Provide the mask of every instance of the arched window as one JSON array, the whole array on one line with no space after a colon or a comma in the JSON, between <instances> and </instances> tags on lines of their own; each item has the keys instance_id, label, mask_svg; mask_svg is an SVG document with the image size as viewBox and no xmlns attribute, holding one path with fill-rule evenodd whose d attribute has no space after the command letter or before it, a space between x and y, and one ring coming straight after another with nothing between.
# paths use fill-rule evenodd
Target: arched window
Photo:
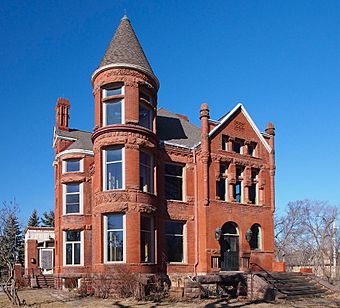
<instances>
[{"instance_id":1,"label":"arched window","mask_svg":"<svg viewBox=\"0 0 340 308\"><path fill-rule=\"evenodd\" d=\"M262 243L261 238L262 237L261 226L257 224L253 224L250 230L251 230L252 233L251 238L249 242L251 250L261 250Z\"/></svg>"},{"instance_id":2,"label":"arched window","mask_svg":"<svg viewBox=\"0 0 340 308\"><path fill-rule=\"evenodd\" d=\"M237 225L235 223L231 222L229 222L225 223L222 227L222 234L234 235L238 235Z\"/></svg>"}]
</instances>

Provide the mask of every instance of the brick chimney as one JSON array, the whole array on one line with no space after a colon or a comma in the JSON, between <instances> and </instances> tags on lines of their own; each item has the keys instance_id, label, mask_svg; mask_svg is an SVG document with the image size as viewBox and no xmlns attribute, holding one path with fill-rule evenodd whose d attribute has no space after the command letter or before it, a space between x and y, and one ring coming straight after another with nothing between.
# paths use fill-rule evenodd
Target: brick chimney
<instances>
[{"instance_id":1,"label":"brick chimney","mask_svg":"<svg viewBox=\"0 0 340 308\"><path fill-rule=\"evenodd\" d=\"M68 99L62 98L58 98L56 108L56 127L61 130L65 130L68 131L69 129L68 125L69 123L69 114L70 104Z\"/></svg>"},{"instance_id":2,"label":"brick chimney","mask_svg":"<svg viewBox=\"0 0 340 308\"><path fill-rule=\"evenodd\" d=\"M206 207L209 203L209 159L210 155L209 146L209 125L208 121L210 117L208 104L204 103L201 106L200 110L201 130L201 159L203 166L203 203Z\"/></svg>"}]
</instances>

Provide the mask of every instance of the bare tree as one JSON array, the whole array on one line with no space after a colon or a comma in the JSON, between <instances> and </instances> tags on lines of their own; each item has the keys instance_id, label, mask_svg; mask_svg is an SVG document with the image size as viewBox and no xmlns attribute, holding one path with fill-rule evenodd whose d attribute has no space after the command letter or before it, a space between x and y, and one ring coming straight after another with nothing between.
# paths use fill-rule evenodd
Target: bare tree
<instances>
[{"instance_id":1,"label":"bare tree","mask_svg":"<svg viewBox=\"0 0 340 308\"><path fill-rule=\"evenodd\" d=\"M20 306L21 302L18 293L18 286L16 282L15 271L15 266L16 262L20 259L21 255L22 247L22 237L17 218L16 214L18 210L18 207L15 201L9 203L3 202L3 203L0 209L0 263L7 268L7 276L5 280L1 285L4 292L13 305Z\"/></svg>"},{"instance_id":2,"label":"bare tree","mask_svg":"<svg viewBox=\"0 0 340 308\"><path fill-rule=\"evenodd\" d=\"M288 203L287 210L282 216L275 218L275 239L276 257L278 261L285 261L288 267L295 265L305 266L310 265L314 267L316 273L321 275L329 280L332 278L332 273L337 272L331 267L335 265L334 257L338 251L336 239L336 228L334 228L338 213L337 207L323 201L314 201L306 199Z\"/></svg>"}]
</instances>

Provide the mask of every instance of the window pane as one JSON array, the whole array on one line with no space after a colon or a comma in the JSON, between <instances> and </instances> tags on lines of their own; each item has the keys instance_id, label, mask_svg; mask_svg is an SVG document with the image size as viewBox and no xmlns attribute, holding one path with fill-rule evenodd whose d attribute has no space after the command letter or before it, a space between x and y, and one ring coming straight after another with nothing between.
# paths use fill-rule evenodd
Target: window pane
<instances>
[{"instance_id":1,"label":"window pane","mask_svg":"<svg viewBox=\"0 0 340 308\"><path fill-rule=\"evenodd\" d=\"M68 265L71 265L72 263L72 244L66 244L66 262L64 262Z\"/></svg>"},{"instance_id":2,"label":"window pane","mask_svg":"<svg viewBox=\"0 0 340 308\"><path fill-rule=\"evenodd\" d=\"M107 97L117 95L121 95L122 93L122 87L112 87L114 88L104 89L105 93L105 95L103 96Z\"/></svg>"},{"instance_id":3,"label":"window pane","mask_svg":"<svg viewBox=\"0 0 340 308\"><path fill-rule=\"evenodd\" d=\"M183 235L183 225L185 225L181 222L170 221L166 221L165 224L165 232L166 234L179 235Z\"/></svg>"},{"instance_id":4,"label":"window pane","mask_svg":"<svg viewBox=\"0 0 340 308\"><path fill-rule=\"evenodd\" d=\"M226 199L226 183L225 179L219 179L221 180L217 181L216 190L216 194L219 198L221 200L225 201Z\"/></svg>"},{"instance_id":5,"label":"window pane","mask_svg":"<svg viewBox=\"0 0 340 308\"><path fill-rule=\"evenodd\" d=\"M108 215L107 218L108 224L107 228L108 230L119 229L123 229L123 215L121 214L115 214L111 215Z\"/></svg>"},{"instance_id":6,"label":"window pane","mask_svg":"<svg viewBox=\"0 0 340 308\"><path fill-rule=\"evenodd\" d=\"M66 172L75 172L80 171L80 160L78 159L68 159L70 160L66 160Z\"/></svg>"},{"instance_id":7,"label":"window pane","mask_svg":"<svg viewBox=\"0 0 340 308\"><path fill-rule=\"evenodd\" d=\"M139 125L149 129L151 129L152 115L152 110L140 104L139 107Z\"/></svg>"},{"instance_id":8,"label":"window pane","mask_svg":"<svg viewBox=\"0 0 340 308\"><path fill-rule=\"evenodd\" d=\"M167 175L182 176L183 172L183 167L178 165L166 164L165 167L165 172Z\"/></svg>"},{"instance_id":9,"label":"window pane","mask_svg":"<svg viewBox=\"0 0 340 308\"><path fill-rule=\"evenodd\" d=\"M122 163L120 162L118 163L111 163L106 165L106 176L107 174L106 183L106 188L107 190L116 189L121 189L122 187Z\"/></svg>"},{"instance_id":10,"label":"window pane","mask_svg":"<svg viewBox=\"0 0 340 308\"><path fill-rule=\"evenodd\" d=\"M66 207L66 214L79 213L79 204L67 204Z\"/></svg>"},{"instance_id":11,"label":"window pane","mask_svg":"<svg viewBox=\"0 0 340 308\"><path fill-rule=\"evenodd\" d=\"M249 188L249 199L252 204L255 204L256 202L256 184L252 184Z\"/></svg>"},{"instance_id":12,"label":"window pane","mask_svg":"<svg viewBox=\"0 0 340 308\"><path fill-rule=\"evenodd\" d=\"M70 184L66 184L66 193L72 193L79 192L79 183L68 183Z\"/></svg>"},{"instance_id":13,"label":"window pane","mask_svg":"<svg viewBox=\"0 0 340 308\"><path fill-rule=\"evenodd\" d=\"M121 161L122 159L122 148L117 148L115 149L110 149L106 150L106 158L107 162L112 162Z\"/></svg>"},{"instance_id":14,"label":"window pane","mask_svg":"<svg viewBox=\"0 0 340 308\"><path fill-rule=\"evenodd\" d=\"M140 190L141 190L145 192L151 192L151 168L143 165L140 165Z\"/></svg>"},{"instance_id":15,"label":"window pane","mask_svg":"<svg viewBox=\"0 0 340 308\"><path fill-rule=\"evenodd\" d=\"M74 264L80 264L80 243L75 243L74 246Z\"/></svg>"},{"instance_id":16,"label":"window pane","mask_svg":"<svg viewBox=\"0 0 340 308\"><path fill-rule=\"evenodd\" d=\"M167 235L166 238L166 243L167 261L170 262L183 262L183 237L181 236L176 237Z\"/></svg>"},{"instance_id":17,"label":"window pane","mask_svg":"<svg viewBox=\"0 0 340 308\"><path fill-rule=\"evenodd\" d=\"M182 200L182 178L173 177L167 176L165 176L165 197L166 199L175 200Z\"/></svg>"},{"instance_id":18,"label":"window pane","mask_svg":"<svg viewBox=\"0 0 340 308\"><path fill-rule=\"evenodd\" d=\"M80 241L80 231L67 231L66 234L66 240L67 242L74 241Z\"/></svg>"},{"instance_id":19,"label":"window pane","mask_svg":"<svg viewBox=\"0 0 340 308\"><path fill-rule=\"evenodd\" d=\"M151 232L147 232L143 231L141 233L141 262L150 262L152 261L151 257L152 253L151 234Z\"/></svg>"},{"instance_id":20,"label":"window pane","mask_svg":"<svg viewBox=\"0 0 340 308\"><path fill-rule=\"evenodd\" d=\"M66 197L66 202L67 206L69 204L79 204L79 194L77 193L75 194L67 194Z\"/></svg>"},{"instance_id":21,"label":"window pane","mask_svg":"<svg viewBox=\"0 0 340 308\"><path fill-rule=\"evenodd\" d=\"M140 98L142 98L151 103L152 103L152 98L148 95L145 93L141 91L140 90L139 96L140 94Z\"/></svg>"},{"instance_id":22,"label":"window pane","mask_svg":"<svg viewBox=\"0 0 340 308\"><path fill-rule=\"evenodd\" d=\"M241 142L237 141L234 141L233 144L233 151L237 153L241 153L241 150L242 146Z\"/></svg>"},{"instance_id":23,"label":"window pane","mask_svg":"<svg viewBox=\"0 0 340 308\"><path fill-rule=\"evenodd\" d=\"M123 231L108 231L107 237L108 241L107 245L108 253L107 251L108 261L123 261Z\"/></svg>"},{"instance_id":24,"label":"window pane","mask_svg":"<svg viewBox=\"0 0 340 308\"><path fill-rule=\"evenodd\" d=\"M106 109L106 125L115 124L120 124L122 123L121 106L121 101L116 101L118 102L110 102L105 103Z\"/></svg>"},{"instance_id":25,"label":"window pane","mask_svg":"<svg viewBox=\"0 0 340 308\"><path fill-rule=\"evenodd\" d=\"M234 198L236 202L240 203L241 201L241 182L237 181L235 185L234 186Z\"/></svg>"},{"instance_id":26,"label":"window pane","mask_svg":"<svg viewBox=\"0 0 340 308\"><path fill-rule=\"evenodd\" d=\"M141 230L151 231L151 218L147 216L141 216Z\"/></svg>"}]
</instances>

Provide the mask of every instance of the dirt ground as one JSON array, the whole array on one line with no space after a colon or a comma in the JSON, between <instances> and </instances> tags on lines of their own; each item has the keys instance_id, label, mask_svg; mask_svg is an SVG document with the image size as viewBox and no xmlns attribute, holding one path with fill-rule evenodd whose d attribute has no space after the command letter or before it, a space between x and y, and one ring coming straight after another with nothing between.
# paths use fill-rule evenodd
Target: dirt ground
<instances>
[{"instance_id":1,"label":"dirt ground","mask_svg":"<svg viewBox=\"0 0 340 308\"><path fill-rule=\"evenodd\" d=\"M27 307L42 308L64 308L75 307L90 308L94 307L99 308L103 307L118 308L123 308L127 307L136 308L149 308L164 307L168 308L173 307L180 308L211 308L230 307L263 308L280 307L285 308L292 307L296 308L319 307L317 308L329 307L340 308L340 294L325 298L319 299L310 299L302 301L290 302L278 302L274 303L256 302L231 300L227 301L224 299L216 299L202 300L191 302L179 302L169 300L165 300L159 303L152 302L125 300L101 299L90 297L81 298L70 292L51 289L39 289L33 290L29 290L23 290L19 291L19 296L21 300L25 300ZM0 293L0 307L12 307L7 298L3 293Z\"/></svg>"}]
</instances>

